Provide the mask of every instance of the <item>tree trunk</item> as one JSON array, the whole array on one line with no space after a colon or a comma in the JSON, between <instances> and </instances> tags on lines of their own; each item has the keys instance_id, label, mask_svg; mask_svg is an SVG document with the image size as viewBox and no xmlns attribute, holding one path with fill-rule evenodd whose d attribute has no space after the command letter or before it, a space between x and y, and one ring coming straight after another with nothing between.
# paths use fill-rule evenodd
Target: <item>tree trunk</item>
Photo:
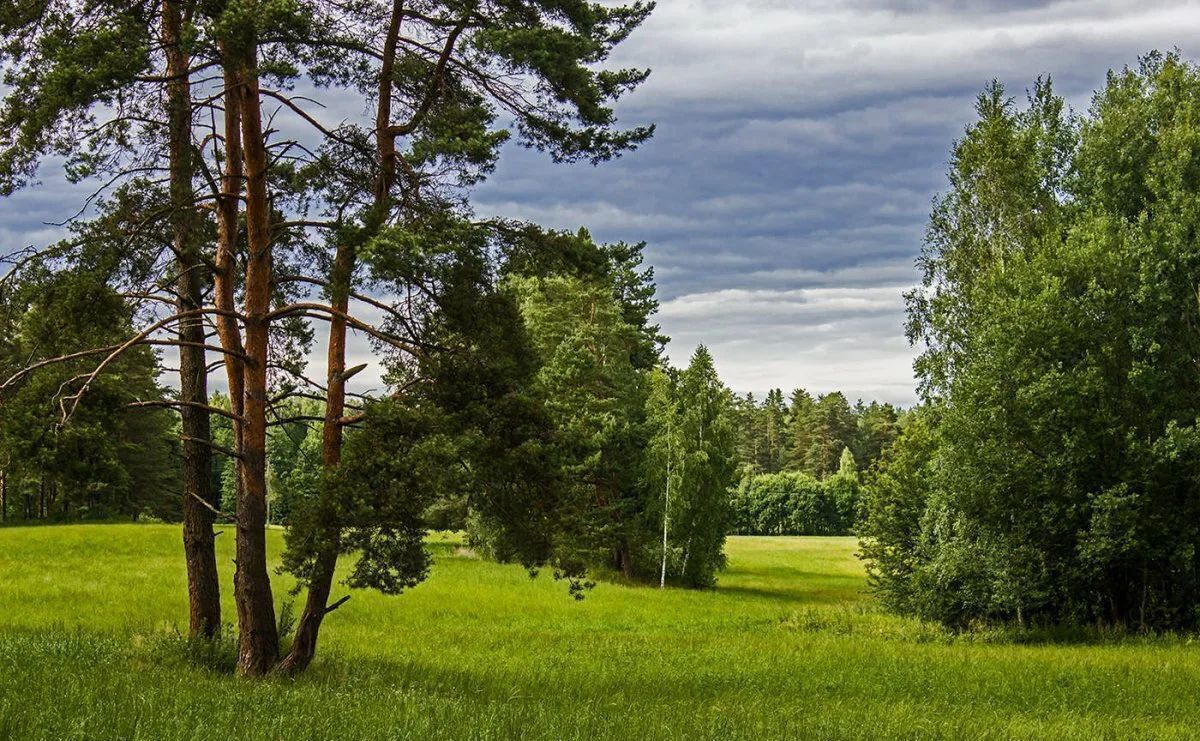
<instances>
[{"instance_id":1,"label":"tree trunk","mask_svg":"<svg viewBox=\"0 0 1200 741\"><path fill-rule=\"evenodd\" d=\"M8 516L8 502L7 475L6 471L0 469L0 522L7 522Z\"/></svg>"},{"instance_id":2,"label":"tree trunk","mask_svg":"<svg viewBox=\"0 0 1200 741\"><path fill-rule=\"evenodd\" d=\"M317 554L304 608L291 650L279 668L286 673L298 673L304 671L314 658L320 626L329 609L328 604L340 546L340 527L338 522L328 522L327 526L329 531L321 549ZM330 324L327 359L327 396L323 435L323 467L327 470L334 468L340 463L342 442L342 426L340 421L344 414L345 388L345 358L346 324L343 319L333 315ZM353 249L339 248L335 259L332 304L338 311L345 313L348 303L346 293L353 262Z\"/></svg>"},{"instance_id":3,"label":"tree trunk","mask_svg":"<svg viewBox=\"0 0 1200 741\"><path fill-rule=\"evenodd\" d=\"M615 565L622 575L627 578L631 578L633 573L632 557L628 547L623 545L617 547L615 554Z\"/></svg>"},{"instance_id":4,"label":"tree trunk","mask_svg":"<svg viewBox=\"0 0 1200 741\"><path fill-rule=\"evenodd\" d=\"M243 188L243 177L241 137L241 116L238 95L226 95L224 102L225 161L217 207L217 237L214 278L214 304L221 312L235 312L236 261L234 255L239 229L240 200ZM223 348L229 351L224 358L231 410L236 417L232 422L233 450L241 452L243 436L242 416L244 411L244 346L238 320L230 313L224 313L215 317L219 340ZM237 86L237 75L230 64L226 64L224 70L225 90L234 90ZM234 464L237 469L235 502L240 501L242 488L241 461L235 458ZM222 54L228 57L228 52L223 47Z\"/></svg>"},{"instance_id":5,"label":"tree trunk","mask_svg":"<svg viewBox=\"0 0 1200 741\"><path fill-rule=\"evenodd\" d=\"M667 455L666 478L663 519L662 556L660 582L660 589L665 588L665 582L667 569L670 502L670 490L672 467L672 457L673 453L671 431L671 419L668 415L667 426ZM674 409L669 409L667 414L673 414Z\"/></svg>"},{"instance_id":6,"label":"tree trunk","mask_svg":"<svg viewBox=\"0 0 1200 741\"><path fill-rule=\"evenodd\" d=\"M321 624L330 610L328 603L340 548L340 522L327 522L328 533L317 555L305 605L291 650L279 669L287 674L303 672L314 658ZM380 172L376 185L374 212L369 218L383 222L389 204L396 163L395 136L390 132L393 67L403 13L403 0L394 0L380 68L376 124L376 141ZM323 466L327 471L340 465L344 429L341 420L345 413L346 359L346 343L347 327L345 319L335 315L331 317L327 352L327 390L322 452ZM344 240L338 245L330 279L330 299L332 307L343 315L348 312L349 298L356 260L356 244Z\"/></svg>"},{"instance_id":7,"label":"tree trunk","mask_svg":"<svg viewBox=\"0 0 1200 741\"><path fill-rule=\"evenodd\" d=\"M239 647L238 672L245 676L260 676L271 670L278 656L278 636L266 552L266 433L269 314L273 275L272 254L267 187L267 153L263 139L255 39L243 51L235 89L228 92L239 99L246 191L247 250L245 280L245 352L249 359L245 366L243 400L243 437L240 449L242 484L236 511L237 529L235 591L239 620Z\"/></svg>"},{"instance_id":8,"label":"tree trunk","mask_svg":"<svg viewBox=\"0 0 1200 741\"><path fill-rule=\"evenodd\" d=\"M211 485L212 452L206 442L211 440L210 412L199 406L208 402L206 359L204 348L196 346L206 342L202 317L180 321L178 328L180 366L180 392L183 442L183 540L188 581L190 635L210 637L219 632L221 621L219 576L215 556L214 509L218 504ZM201 308L203 263L195 236L197 232L192 190L194 163L191 147L191 115L190 84L187 72L190 62L181 45L181 14L179 6L172 0L162 0L162 41L166 56L167 93L172 236L178 269L176 290L178 310L184 312Z\"/></svg>"}]
</instances>

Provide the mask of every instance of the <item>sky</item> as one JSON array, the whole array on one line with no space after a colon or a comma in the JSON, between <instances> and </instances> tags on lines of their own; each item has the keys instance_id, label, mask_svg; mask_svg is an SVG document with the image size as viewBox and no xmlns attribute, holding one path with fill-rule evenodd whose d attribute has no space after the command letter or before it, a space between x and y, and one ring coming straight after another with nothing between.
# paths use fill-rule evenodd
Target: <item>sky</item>
<instances>
[{"instance_id":1,"label":"sky","mask_svg":"<svg viewBox=\"0 0 1200 741\"><path fill-rule=\"evenodd\" d=\"M1119 1L950 0L660 0L651 18L614 54L614 64L652 68L650 79L617 107L623 124L657 124L657 135L639 150L601 166L553 164L544 154L507 146L496 173L474 196L477 214L529 219L555 229L587 227L599 241L647 241L647 259L655 268L661 306L657 319L672 340L667 350L672 362L683 365L699 343L707 344L725 381L736 391L760 394L771 388L845 391L848 397L912 404L916 399L911 365L915 352L903 335L903 293L919 280L915 266L932 198L945 187L949 148L971 119L975 95L992 78L999 79L1018 99L1039 75L1048 75L1076 110L1084 110L1109 69L1134 64L1145 51L1179 49L1186 57L1200 56L1200 2ZM44 223L63 220L79 206L77 194L47 173L41 185L0 203L0 250L51 241L59 230Z\"/></svg>"}]
</instances>

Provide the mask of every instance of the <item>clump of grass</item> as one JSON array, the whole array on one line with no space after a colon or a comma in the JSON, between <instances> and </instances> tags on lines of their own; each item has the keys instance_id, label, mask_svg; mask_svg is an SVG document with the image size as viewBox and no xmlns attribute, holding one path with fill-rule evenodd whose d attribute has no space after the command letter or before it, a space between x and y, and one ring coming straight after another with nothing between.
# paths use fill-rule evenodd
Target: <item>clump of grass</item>
<instances>
[{"instance_id":1,"label":"clump of grass","mask_svg":"<svg viewBox=\"0 0 1200 741\"><path fill-rule=\"evenodd\" d=\"M134 646L137 650L136 657L142 663L162 665L173 665L183 668L195 668L218 674L232 674L236 667L238 652L235 626L227 624L212 638L186 636L176 627L135 638Z\"/></svg>"},{"instance_id":2,"label":"clump of grass","mask_svg":"<svg viewBox=\"0 0 1200 741\"><path fill-rule=\"evenodd\" d=\"M953 632L942 626L923 620L895 616L885 613L874 603L860 602L850 604L802 608L783 614L779 619L779 625L784 630L805 633L817 633L843 637L852 636L917 643L950 642L954 637Z\"/></svg>"}]
</instances>

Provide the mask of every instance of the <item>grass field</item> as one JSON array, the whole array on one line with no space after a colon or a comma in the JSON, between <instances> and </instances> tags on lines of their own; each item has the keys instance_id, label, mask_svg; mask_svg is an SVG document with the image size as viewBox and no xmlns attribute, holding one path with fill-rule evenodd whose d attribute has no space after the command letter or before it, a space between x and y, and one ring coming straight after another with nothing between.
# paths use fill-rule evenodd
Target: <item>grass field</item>
<instances>
[{"instance_id":1,"label":"grass field","mask_svg":"<svg viewBox=\"0 0 1200 741\"><path fill-rule=\"evenodd\" d=\"M690 592L602 583L581 602L570 600L563 584L476 559L449 537L434 538L436 563L430 581L398 598L359 592L328 620L317 663L299 680L244 681L204 667L172 633L185 614L181 547L175 526L97 525L0 529L0 738L93 739L425 739L1046 738L1194 738L1200 735L1200 649L1184 638L1042 643L950 636L932 626L886 616L865 596L863 573L850 538L731 538L730 566L713 592ZM228 583L232 534L218 538Z\"/></svg>"}]
</instances>

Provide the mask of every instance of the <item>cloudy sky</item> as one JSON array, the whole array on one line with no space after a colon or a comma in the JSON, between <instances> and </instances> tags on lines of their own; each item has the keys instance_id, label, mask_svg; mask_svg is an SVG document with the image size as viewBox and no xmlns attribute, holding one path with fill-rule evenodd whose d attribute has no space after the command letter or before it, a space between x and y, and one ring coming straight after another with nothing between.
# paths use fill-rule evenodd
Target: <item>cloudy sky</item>
<instances>
[{"instance_id":1,"label":"cloudy sky","mask_svg":"<svg viewBox=\"0 0 1200 741\"><path fill-rule=\"evenodd\" d=\"M657 123L657 137L636 153L599 167L554 165L538 154L510 146L494 178L477 193L478 213L523 218L563 229L585 226L600 240L647 240L662 299L659 321L671 338L671 359L683 363L698 343L709 345L727 382L739 392L803 386L816 391L842 389L852 398L913 402L912 352L902 335L902 292L917 280L913 267L932 196L944 187L947 150L971 117L974 94L994 76L1019 97L1038 75L1049 74L1075 108L1084 108L1108 69L1134 63L1146 50L1179 48L1187 56L1200 55L1200 2L983 0L660 0L655 14L615 57L620 64L653 68L651 79L618 108L624 123ZM0 248L48 241L56 231L42 224L69 216L73 203L49 177L44 186L0 203Z\"/></svg>"}]
</instances>

